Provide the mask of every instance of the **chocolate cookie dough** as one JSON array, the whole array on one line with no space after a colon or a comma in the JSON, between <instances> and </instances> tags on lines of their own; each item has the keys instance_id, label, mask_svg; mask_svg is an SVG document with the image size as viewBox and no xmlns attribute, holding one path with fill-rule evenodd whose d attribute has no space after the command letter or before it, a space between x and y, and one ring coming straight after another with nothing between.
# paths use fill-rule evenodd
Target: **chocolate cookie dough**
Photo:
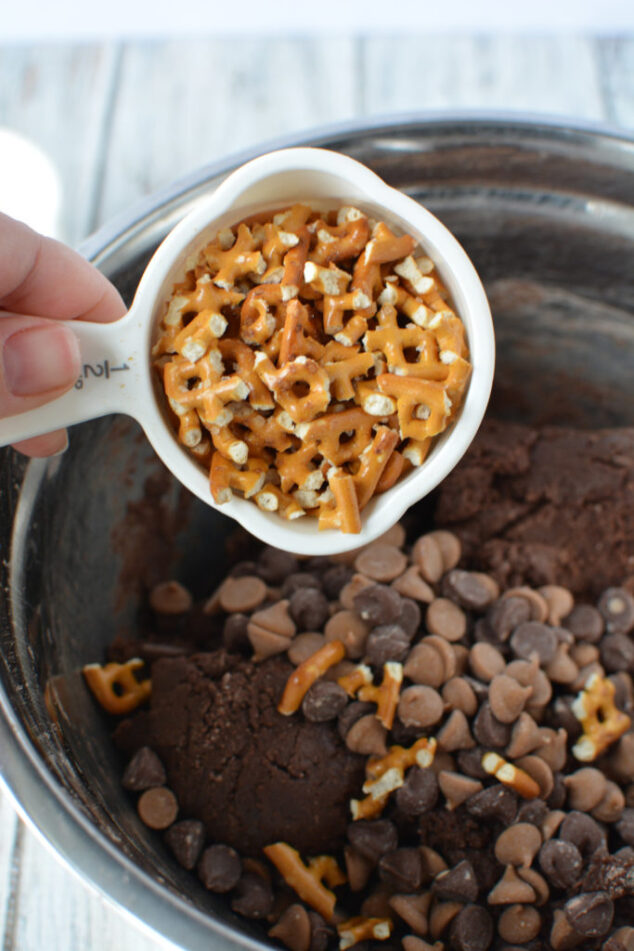
<instances>
[{"instance_id":1,"label":"chocolate cookie dough","mask_svg":"<svg viewBox=\"0 0 634 951\"><path fill-rule=\"evenodd\" d=\"M213 653L157 660L152 666L152 697L150 710L120 724L115 737L117 744L128 753L145 746L155 751L165 766L170 787L176 794L182 815L195 817L204 823L208 838L234 847L242 854L259 856L264 845L283 839L307 854L333 851L342 845L349 820L349 802L363 783L365 758L348 751L333 724L282 716L275 709L293 667L289 661L279 656L257 664L221 650Z\"/></svg>"},{"instance_id":2,"label":"chocolate cookie dough","mask_svg":"<svg viewBox=\"0 0 634 951\"><path fill-rule=\"evenodd\" d=\"M567 587L576 595L594 599L605 587L634 578L634 429L588 431L547 428L540 430L486 420L465 459L440 486L435 524L451 529L463 542L463 555L470 566L489 572L505 587L523 584L538 586L555 583Z\"/></svg>"}]
</instances>

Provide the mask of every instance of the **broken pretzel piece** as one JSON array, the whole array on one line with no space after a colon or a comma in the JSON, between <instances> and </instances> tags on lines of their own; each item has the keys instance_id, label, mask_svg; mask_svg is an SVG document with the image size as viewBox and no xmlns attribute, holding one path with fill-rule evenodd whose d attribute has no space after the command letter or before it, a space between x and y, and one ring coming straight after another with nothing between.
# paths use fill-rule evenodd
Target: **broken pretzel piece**
<instances>
[{"instance_id":1,"label":"broken pretzel piece","mask_svg":"<svg viewBox=\"0 0 634 951\"><path fill-rule=\"evenodd\" d=\"M363 685L358 692L358 696L361 701L377 703L376 717L389 731L392 727L399 697L403 676L403 669L402 664L393 661L389 661L384 664L384 673L382 682L380 686L369 684Z\"/></svg>"},{"instance_id":2,"label":"broken pretzel piece","mask_svg":"<svg viewBox=\"0 0 634 951\"><path fill-rule=\"evenodd\" d=\"M418 740L409 748L394 745L384 757L370 757L366 766L367 779L363 787L366 797L361 800L351 800L350 805L353 820L373 818L381 814L392 792L403 785L406 769L416 764L424 769L432 765L438 742L433 738L423 738Z\"/></svg>"},{"instance_id":3,"label":"broken pretzel piece","mask_svg":"<svg viewBox=\"0 0 634 951\"><path fill-rule=\"evenodd\" d=\"M296 668L287 681L282 697L277 708L278 712L286 716L291 715L298 710L308 690L328 669L341 661L345 656L345 646L338 639L327 643Z\"/></svg>"},{"instance_id":4,"label":"broken pretzel piece","mask_svg":"<svg viewBox=\"0 0 634 951\"><path fill-rule=\"evenodd\" d=\"M481 763L486 773L494 776L501 783L509 787L526 799L534 799L541 795L540 786L528 773L505 760L496 753L490 752L483 755Z\"/></svg>"},{"instance_id":5,"label":"broken pretzel piece","mask_svg":"<svg viewBox=\"0 0 634 951\"><path fill-rule=\"evenodd\" d=\"M151 693L151 680L147 678L138 681L133 672L140 669L144 666L144 661L138 658L134 658L124 663L109 663L104 666L97 664L90 664L85 666L82 671L85 679L92 693L103 708L109 713L116 715L124 715L131 712L148 699Z\"/></svg>"},{"instance_id":6,"label":"broken pretzel piece","mask_svg":"<svg viewBox=\"0 0 634 951\"><path fill-rule=\"evenodd\" d=\"M263 848L263 850L268 859L275 865L285 881L297 894L305 902L329 922L333 920L336 898L335 894L323 885L323 879L332 888L345 883L346 878L334 858L324 855L313 858L305 865L300 856L299 852L284 842L278 842Z\"/></svg>"},{"instance_id":7,"label":"broken pretzel piece","mask_svg":"<svg viewBox=\"0 0 634 951\"><path fill-rule=\"evenodd\" d=\"M355 917L337 925L337 930L340 938L339 949L343 951L363 941L372 939L382 941L390 937L393 926L392 919L375 917L370 918L360 917Z\"/></svg>"},{"instance_id":8,"label":"broken pretzel piece","mask_svg":"<svg viewBox=\"0 0 634 951\"><path fill-rule=\"evenodd\" d=\"M631 718L615 706L615 686L612 681L593 673L580 693L572 704L572 711L583 727L583 733L572 749L573 755L582 762L592 762L628 730L631 724Z\"/></svg>"}]
</instances>

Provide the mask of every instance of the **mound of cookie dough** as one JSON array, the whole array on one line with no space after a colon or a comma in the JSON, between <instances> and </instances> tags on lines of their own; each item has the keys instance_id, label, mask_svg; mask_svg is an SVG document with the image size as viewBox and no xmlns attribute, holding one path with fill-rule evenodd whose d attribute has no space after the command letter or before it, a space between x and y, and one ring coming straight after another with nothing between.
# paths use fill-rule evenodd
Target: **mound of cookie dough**
<instances>
[{"instance_id":1,"label":"mound of cookie dough","mask_svg":"<svg viewBox=\"0 0 634 951\"><path fill-rule=\"evenodd\" d=\"M213 653L161 659L153 663L151 709L120 725L115 736L119 746L128 752L150 746L164 764L182 813L202 821L210 838L236 848L241 854L258 856L265 845L281 839L293 842L301 850L310 853L335 850L343 844L348 818L348 802L363 780L364 762L361 756L350 755L333 724L292 720L277 713L276 706L293 667L286 658L278 656L259 664L221 650Z\"/></svg>"},{"instance_id":2,"label":"mound of cookie dough","mask_svg":"<svg viewBox=\"0 0 634 951\"><path fill-rule=\"evenodd\" d=\"M466 558L472 566L492 573L502 585L561 583L577 595L596 596L616 579L634 579L634 429L587 431L552 428L537 429L486 420L462 463L450 474L440 487L436 515L437 524L447 526L461 538Z\"/></svg>"}]
</instances>

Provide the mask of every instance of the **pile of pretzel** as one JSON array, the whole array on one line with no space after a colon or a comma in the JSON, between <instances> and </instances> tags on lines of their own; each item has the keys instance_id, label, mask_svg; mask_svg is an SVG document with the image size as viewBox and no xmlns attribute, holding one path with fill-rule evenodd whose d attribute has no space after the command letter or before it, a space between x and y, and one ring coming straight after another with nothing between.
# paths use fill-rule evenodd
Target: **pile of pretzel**
<instances>
[{"instance_id":1,"label":"pile of pretzel","mask_svg":"<svg viewBox=\"0 0 634 951\"><path fill-rule=\"evenodd\" d=\"M396 236L384 222L374 222L356 208L347 207L325 214L300 203L276 214L256 217L224 230L202 249L182 283L175 285L152 353L183 445L209 470L212 496L218 504L229 500L235 492L288 519L316 514L320 529L336 528L353 534L361 531L360 513L375 494L386 491L408 470L423 463L432 442L454 419L471 372L464 328L448 302L446 292L430 258L415 255L416 241L409 235Z\"/></svg>"}]
</instances>

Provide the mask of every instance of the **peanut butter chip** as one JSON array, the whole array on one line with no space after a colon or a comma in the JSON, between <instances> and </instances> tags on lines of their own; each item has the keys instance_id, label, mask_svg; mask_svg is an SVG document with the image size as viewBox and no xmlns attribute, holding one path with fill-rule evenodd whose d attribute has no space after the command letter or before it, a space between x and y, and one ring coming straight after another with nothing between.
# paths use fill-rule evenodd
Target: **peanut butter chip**
<instances>
[{"instance_id":1,"label":"peanut butter chip","mask_svg":"<svg viewBox=\"0 0 634 951\"><path fill-rule=\"evenodd\" d=\"M153 830L162 830L168 828L176 819L178 812L178 802L173 792L167 788L162 786L146 790L139 798L137 805L138 814L144 824Z\"/></svg>"},{"instance_id":2,"label":"peanut butter chip","mask_svg":"<svg viewBox=\"0 0 634 951\"><path fill-rule=\"evenodd\" d=\"M471 685L463 677L454 677L445 683L442 689L442 697L444 701L451 709L460 710L468 716L472 716L476 713L478 705L477 698Z\"/></svg>"},{"instance_id":3,"label":"peanut butter chip","mask_svg":"<svg viewBox=\"0 0 634 951\"><path fill-rule=\"evenodd\" d=\"M526 772L539 786L541 798L547 799L553 790L554 784L554 779L552 771L546 762L536 755L528 755L516 760L515 765Z\"/></svg>"},{"instance_id":4,"label":"peanut butter chip","mask_svg":"<svg viewBox=\"0 0 634 951\"><path fill-rule=\"evenodd\" d=\"M441 636L451 642L460 640L466 634L466 615L458 605L446 598L437 598L429 605L426 615L426 625L430 633Z\"/></svg>"},{"instance_id":5,"label":"peanut butter chip","mask_svg":"<svg viewBox=\"0 0 634 951\"><path fill-rule=\"evenodd\" d=\"M565 729L561 728L557 731L547 728L540 728L540 735L541 742L535 751L536 755L545 761L553 771L558 771L564 768L567 757L567 743L568 737Z\"/></svg>"},{"instance_id":6,"label":"peanut butter chip","mask_svg":"<svg viewBox=\"0 0 634 951\"><path fill-rule=\"evenodd\" d=\"M532 902L536 900L536 895L532 887L526 882L521 879L517 872L512 866L508 866L505 870L503 877L489 893L487 901L491 905L510 905L519 902Z\"/></svg>"},{"instance_id":7,"label":"peanut butter chip","mask_svg":"<svg viewBox=\"0 0 634 951\"><path fill-rule=\"evenodd\" d=\"M287 651L291 643L289 638L262 627L250 621L247 628L248 637L254 652L253 657L254 661L259 662L267 658L283 652Z\"/></svg>"},{"instance_id":8,"label":"peanut butter chip","mask_svg":"<svg viewBox=\"0 0 634 951\"><path fill-rule=\"evenodd\" d=\"M393 895L389 900L390 906L412 931L419 935L427 935L428 925L428 913L431 902L431 893L416 895ZM424 951L424 949L412 948L411 951ZM403 944L407 951L405 943L408 939L404 937ZM425 941L420 943L430 948Z\"/></svg>"},{"instance_id":9,"label":"peanut butter chip","mask_svg":"<svg viewBox=\"0 0 634 951\"><path fill-rule=\"evenodd\" d=\"M443 563L443 570L447 572L455 568L460 560L462 549L460 540L454 533L444 530L436 530L428 534L437 544L441 552Z\"/></svg>"},{"instance_id":10,"label":"peanut butter chip","mask_svg":"<svg viewBox=\"0 0 634 951\"><path fill-rule=\"evenodd\" d=\"M289 614L289 600L280 600L269 607L261 610L252 615L251 621L258 626L281 636L289 639L293 637L296 631L296 626Z\"/></svg>"},{"instance_id":11,"label":"peanut butter chip","mask_svg":"<svg viewBox=\"0 0 634 951\"><path fill-rule=\"evenodd\" d=\"M532 687L523 687L510 677L502 673L496 675L490 683L489 692L489 700L493 714L503 723L513 723L519 716L532 692Z\"/></svg>"},{"instance_id":12,"label":"peanut butter chip","mask_svg":"<svg viewBox=\"0 0 634 951\"><path fill-rule=\"evenodd\" d=\"M498 922L498 933L503 940L516 945L523 945L533 940L539 933L541 926L541 917L538 911L533 907L520 904L513 904L512 906L504 910Z\"/></svg>"},{"instance_id":13,"label":"peanut butter chip","mask_svg":"<svg viewBox=\"0 0 634 951\"><path fill-rule=\"evenodd\" d=\"M542 836L536 826L530 823L520 822L506 828L498 838L495 845L495 856L501 864L511 866L530 866L542 843Z\"/></svg>"},{"instance_id":14,"label":"peanut butter chip","mask_svg":"<svg viewBox=\"0 0 634 951\"><path fill-rule=\"evenodd\" d=\"M344 610L336 613L326 622L324 633L326 640L340 640L344 645L348 657L352 659L358 659L363 656L369 631L369 627L359 616L355 611Z\"/></svg>"},{"instance_id":15,"label":"peanut butter chip","mask_svg":"<svg viewBox=\"0 0 634 951\"><path fill-rule=\"evenodd\" d=\"M262 579L252 576L243 576L239 577L228 577L221 586L219 592L219 599L221 607L228 613L239 612L250 612L259 606L266 598L267 588Z\"/></svg>"},{"instance_id":16,"label":"peanut butter chip","mask_svg":"<svg viewBox=\"0 0 634 951\"><path fill-rule=\"evenodd\" d=\"M574 605L574 599L570 591L566 588L556 585L546 585L538 589L538 593L543 597L547 604L548 608L548 623L556 627L560 625L563 618L567 617L573 609Z\"/></svg>"},{"instance_id":17,"label":"peanut butter chip","mask_svg":"<svg viewBox=\"0 0 634 951\"><path fill-rule=\"evenodd\" d=\"M522 712L514 725L510 742L506 750L507 756L511 759L523 756L535 750L542 743L540 730L535 721L528 713Z\"/></svg>"},{"instance_id":18,"label":"peanut butter chip","mask_svg":"<svg viewBox=\"0 0 634 951\"><path fill-rule=\"evenodd\" d=\"M153 588L149 596L150 607L158 614L167 615L176 615L183 614L190 610L193 602L192 595L179 581L171 580L160 583Z\"/></svg>"},{"instance_id":19,"label":"peanut butter chip","mask_svg":"<svg viewBox=\"0 0 634 951\"><path fill-rule=\"evenodd\" d=\"M606 791L598 804L592 811L592 816L599 821L610 823L617 821L621 816L625 807L625 798L620 788L613 782L608 780L606 786Z\"/></svg>"},{"instance_id":20,"label":"peanut butter chip","mask_svg":"<svg viewBox=\"0 0 634 951\"><path fill-rule=\"evenodd\" d=\"M415 683L439 688L443 683L445 674L445 665L442 657L434 647L428 644L421 643L414 646L408 655L404 667L404 675Z\"/></svg>"},{"instance_id":21,"label":"peanut butter chip","mask_svg":"<svg viewBox=\"0 0 634 951\"><path fill-rule=\"evenodd\" d=\"M411 598L426 603L431 603L434 599L435 595L433 590L430 586L421 576L420 570L417 565L412 565L398 578L392 582L392 586L397 592L405 597Z\"/></svg>"},{"instance_id":22,"label":"peanut butter chip","mask_svg":"<svg viewBox=\"0 0 634 951\"><path fill-rule=\"evenodd\" d=\"M533 889L536 895L535 905L539 906L545 905L550 896L550 890L544 877L532 868L518 867L517 872L520 878L528 883Z\"/></svg>"},{"instance_id":23,"label":"peanut butter chip","mask_svg":"<svg viewBox=\"0 0 634 951\"><path fill-rule=\"evenodd\" d=\"M397 710L399 719L405 726L423 729L434 725L442 718L444 706L441 698L437 691L428 686L416 685L404 689L400 696Z\"/></svg>"},{"instance_id":24,"label":"peanut butter chip","mask_svg":"<svg viewBox=\"0 0 634 951\"><path fill-rule=\"evenodd\" d=\"M348 845L344 847L344 855L348 885L353 892L361 891L366 885L374 867L373 863L358 852L353 846Z\"/></svg>"},{"instance_id":25,"label":"peanut butter chip","mask_svg":"<svg viewBox=\"0 0 634 951\"><path fill-rule=\"evenodd\" d=\"M326 642L326 638L322 634L314 632L306 632L295 637L290 643L287 653L290 661L297 666L305 661L323 647Z\"/></svg>"},{"instance_id":26,"label":"peanut butter chip","mask_svg":"<svg viewBox=\"0 0 634 951\"><path fill-rule=\"evenodd\" d=\"M607 779L601 771L592 767L584 767L565 777L564 782L568 792L568 803L571 809L588 812L597 806L605 794L607 787Z\"/></svg>"},{"instance_id":27,"label":"peanut butter chip","mask_svg":"<svg viewBox=\"0 0 634 951\"><path fill-rule=\"evenodd\" d=\"M485 682L490 682L497 674L501 674L504 670L506 666L504 658L500 652L492 645L484 642L480 642L473 645L469 655L469 661L470 667L475 677Z\"/></svg>"},{"instance_id":28,"label":"peanut butter chip","mask_svg":"<svg viewBox=\"0 0 634 951\"><path fill-rule=\"evenodd\" d=\"M377 719L374 713L360 717L348 731L345 738L346 746L353 752L365 755L385 755L387 751L386 742L387 731Z\"/></svg>"},{"instance_id":29,"label":"peanut butter chip","mask_svg":"<svg viewBox=\"0 0 634 951\"><path fill-rule=\"evenodd\" d=\"M442 552L437 540L428 534L420 537L415 543L412 550L412 560L419 568L422 576L426 581L433 584L441 579L444 569Z\"/></svg>"},{"instance_id":30,"label":"peanut butter chip","mask_svg":"<svg viewBox=\"0 0 634 951\"><path fill-rule=\"evenodd\" d=\"M548 606L546 600L538 592L531 588L526 586L508 589L502 594L502 598L520 597L524 598L528 603L531 610L531 619L542 623L546 621L548 616Z\"/></svg>"},{"instance_id":31,"label":"peanut butter chip","mask_svg":"<svg viewBox=\"0 0 634 951\"><path fill-rule=\"evenodd\" d=\"M455 809L472 796L479 792L483 787L481 782L477 780L452 771L442 770L438 776L438 782L441 790L447 801L447 805L449 809Z\"/></svg>"},{"instance_id":32,"label":"peanut butter chip","mask_svg":"<svg viewBox=\"0 0 634 951\"><path fill-rule=\"evenodd\" d=\"M438 744L440 749L449 752L473 748L476 744L470 732L468 721L464 713L459 710L454 710L449 717L437 735Z\"/></svg>"},{"instance_id":33,"label":"peanut butter chip","mask_svg":"<svg viewBox=\"0 0 634 951\"><path fill-rule=\"evenodd\" d=\"M559 643L555 656L551 662L546 667L546 672L551 681L555 683L564 685L573 683L577 678L579 671L577 665L570 656L570 645L566 643Z\"/></svg>"},{"instance_id":34,"label":"peanut butter chip","mask_svg":"<svg viewBox=\"0 0 634 951\"><path fill-rule=\"evenodd\" d=\"M407 559L405 555L400 549L393 545L377 542L362 550L354 562L356 570L367 577L379 582L390 582L403 573L407 566Z\"/></svg>"}]
</instances>

